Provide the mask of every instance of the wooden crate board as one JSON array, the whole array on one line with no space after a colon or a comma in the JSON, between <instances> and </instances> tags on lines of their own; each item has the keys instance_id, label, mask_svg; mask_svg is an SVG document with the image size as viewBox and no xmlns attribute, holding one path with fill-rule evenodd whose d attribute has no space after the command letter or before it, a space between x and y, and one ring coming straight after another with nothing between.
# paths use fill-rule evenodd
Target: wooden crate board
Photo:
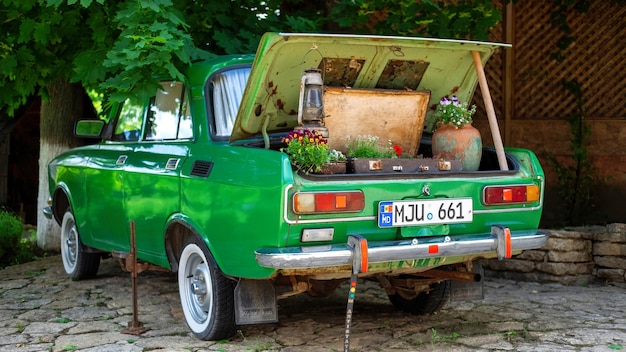
<instances>
[{"instance_id":1,"label":"wooden crate board","mask_svg":"<svg viewBox=\"0 0 626 352\"><path fill-rule=\"evenodd\" d=\"M378 136L381 143L385 145L389 139L395 145L399 145L405 153L412 156L416 155L423 130L425 117L430 97L430 91L395 91L375 89L356 89L327 87L324 96L325 124L329 131L329 147L346 153L345 141L347 136L354 138L360 135Z\"/></svg>"}]
</instances>

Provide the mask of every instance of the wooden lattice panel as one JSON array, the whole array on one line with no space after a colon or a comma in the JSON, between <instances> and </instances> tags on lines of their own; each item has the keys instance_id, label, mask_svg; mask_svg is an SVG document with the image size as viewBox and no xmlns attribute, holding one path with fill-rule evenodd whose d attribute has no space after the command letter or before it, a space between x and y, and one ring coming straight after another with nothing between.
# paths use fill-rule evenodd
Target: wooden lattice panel
<instances>
[{"instance_id":1,"label":"wooden lattice panel","mask_svg":"<svg viewBox=\"0 0 626 352\"><path fill-rule=\"evenodd\" d=\"M503 48L494 53L487 63L484 69L495 111L498 119L504 118L503 113L503 99L504 93L503 88L504 84L503 67ZM476 105L477 109L475 119L487 119L486 114L483 97L480 87L478 85L472 103ZM503 25L499 25L493 29L492 29L489 40L493 42L503 42L501 29Z\"/></svg>"},{"instance_id":2,"label":"wooden lattice panel","mask_svg":"<svg viewBox=\"0 0 626 352\"><path fill-rule=\"evenodd\" d=\"M498 119L504 119L503 112L503 101L504 93L503 88L504 84L503 67L503 48L492 55L484 69L495 111ZM484 104L483 95L478 85L472 103L476 105L477 109L474 119L487 119ZM490 31L488 40L492 42L499 42L504 43L503 24L501 22ZM504 13L502 4L502 0L494 0L494 6Z\"/></svg>"},{"instance_id":3,"label":"wooden lattice panel","mask_svg":"<svg viewBox=\"0 0 626 352\"><path fill-rule=\"evenodd\" d=\"M591 1L589 10L585 13L570 11L567 16L575 41L566 49L561 52L564 60L558 61L551 57L557 50L557 43L564 33L551 23L551 15L556 9L552 2L547 0L534 0L514 2L515 39L513 43L514 56L513 77L513 119L564 119L576 112L575 97L562 86L561 80L576 80L580 82L586 109L586 118L626 118L626 21L626 6L612 1ZM503 119L502 113L503 82L502 53L492 56L485 69L498 119ZM479 88L474 100L478 108L476 119L486 119ZM502 23L491 31L490 41L504 41Z\"/></svg>"},{"instance_id":4,"label":"wooden lattice panel","mask_svg":"<svg viewBox=\"0 0 626 352\"><path fill-rule=\"evenodd\" d=\"M589 11L583 14L573 11L567 14L568 21L576 41L562 52L563 61L559 62L550 56L556 51L557 42L564 34L555 26L550 24L551 13L557 11L550 1L521 1L515 3L515 56L514 95L515 103L514 118L529 119L560 119L575 113L575 97L565 89L561 83L563 79L576 80L580 83L587 110L585 115L590 118L626 118L626 34L624 18L626 14L626 6L609 1L591 1Z\"/></svg>"}]
</instances>

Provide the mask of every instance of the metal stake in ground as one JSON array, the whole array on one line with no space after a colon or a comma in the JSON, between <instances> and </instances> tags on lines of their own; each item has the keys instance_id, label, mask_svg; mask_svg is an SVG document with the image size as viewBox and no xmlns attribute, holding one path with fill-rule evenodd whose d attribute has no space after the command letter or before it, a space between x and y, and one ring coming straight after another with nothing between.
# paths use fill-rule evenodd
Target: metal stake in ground
<instances>
[{"instance_id":1,"label":"metal stake in ground","mask_svg":"<svg viewBox=\"0 0 626 352\"><path fill-rule=\"evenodd\" d=\"M352 266L352 272L350 282L350 286L347 305L345 326L344 347L344 352L349 352L350 348L350 337L352 321L352 317L357 283L357 274L359 273L366 272L368 267L368 251L367 240L363 237L359 235L350 235L348 238L348 245L352 251L352 257L353 261Z\"/></svg>"},{"instance_id":2,"label":"metal stake in ground","mask_svg":"<svg viewBox=\"0 0 626 352\"><path fill-rule=\"evenodd\" d=\"M149 330L143 326L143 323L138 320L137 283L137 276L140 269L137 263L135 229L135 222L131 222L130 227L130 234L131 238L130 245L130 258L126 257L126 269L129 265L129 260L133 270L130 270L132 282L133 320L128 323L128 328L121 331L125 334L140 335Z\"/></svg>"}]
</instances>

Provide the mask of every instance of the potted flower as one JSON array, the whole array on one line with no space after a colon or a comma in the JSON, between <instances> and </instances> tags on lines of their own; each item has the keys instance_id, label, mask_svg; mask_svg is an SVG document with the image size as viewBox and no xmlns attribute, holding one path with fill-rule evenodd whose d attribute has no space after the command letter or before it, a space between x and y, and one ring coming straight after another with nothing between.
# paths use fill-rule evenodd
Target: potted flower
<instances>
[{"instance_id":1,"label":"potted flower","mask_svg":"<svg viewBox=\"0 0 626 352\"><path fill-rule=\"evenodd\" d=\"M319 173L324 174L346 174L346 162L347 158L342 152L334 149L331 149L326 164L323 165Z\"/></svg>"},{"instance_id":2,"label":"potted flower","mask_svg":"<svg viewBox=\"0 0 626 352\"><path fill-rule=\"evenodd\" d=\"M282 141L287 145L280 150L288 154L291 164L297 169L306 173L315 172L320 172L323 166L329 162L331 152L326 139L322 137L320 133L314 130L308 130L292 130Z\"/></svg>"},{"instance_id":3,"label":"potted flower","mask_svg":"<svg viewBox=\"0 0 626 352\"><path fill-rule=\"evenodd\" d=\"M441 99L436 109L436 116L440 125L451 124L457 128L461 128L468 124L472 124L472 117L476 111L476 107L474 104L470 107L467 102L460 102L457 97L453 95L450 99L447 95Z\"/></svg>"},{"instance_id":4,"label":"potted flower","mask_svg":"<svg viewBox=\"0 0 626 352\"><path fill-rule=\"evenodd\" d=\"M346 156L340 151L334 149L332 150L331 150L329 155L328 162L332 163L337 162L345 162L346 160Z\"/></svg>"},{"instance_id":5,"label":"potted flower","mask_svg":"<svg viewBox=\"0 0 626 352\"><path fill-rule=\"evenodd\" d=\"M471 106L466 102L460 102L456 96L449 97L445 96L440 101L436 108L435 115L437 118L437 125L432 137L432 143L433 157L451 160L461 160L463 170L475 171L479 169L482 152L482 144L480 132L471 125L473 116L476 110L475 104Z\"/></svg>"},{"instance_id":6,"label":"potted flower","mask_svg":"<svg viewBox=\"0 0 626 352\"><path fill-rule=\"evenodd\" d=\"M347 156L355 158L398 158L402 153L401 147L393 145L389 140L386 146L381 146L378 136L367 135L367 136L360 135L353 139L348 135L346 139L346 144Z\"/></svg>"},{"instance_id":7,"label":"potted flower","mask_svg":"<svg viewBox=\"0 0 626 352\"><path fill-rule=\"evenodd\" d=\"M402 147L395 145L390 140L385 144L379 143L379 136L360 135L355 138L347 137L345 146L347 151L348 158L347 173L378 172L401 171L405 169L404 165L406 161L398 159L403 155Z\"/></svg>"}]
</instances>

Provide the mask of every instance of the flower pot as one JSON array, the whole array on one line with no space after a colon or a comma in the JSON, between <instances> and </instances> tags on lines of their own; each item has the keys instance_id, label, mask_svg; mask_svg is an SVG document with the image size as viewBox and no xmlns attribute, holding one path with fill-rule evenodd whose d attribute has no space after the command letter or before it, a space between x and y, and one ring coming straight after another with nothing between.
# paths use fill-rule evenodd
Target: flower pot
<instances>
[{"instance_id":1,"label":"flower pot","mask_svg":"<svg viewBox=\"0 0 626 352\"><path fill-rule=\"evenodd\" d=\"M479 169L482 152L482 144L480 132L469 123L459 128L451 124L441 125L433 134L432 139L432 144L433 158L439 158L457 160L461 160L463 170L472 171L476 171Z\"/></svg>"},{"instance_id":2,"label":"flower pot","mask_svg":"<svg viewBox=\"0 0 626 352\"><path fill-rule=\"evenodd\" d=\"M346 162L344 161L340 161L338 162L334 162L328 163L322 166L320 171L316 172L313 173L318 174L345 174L346 172Z\"/></svg>"}]
</instances>

